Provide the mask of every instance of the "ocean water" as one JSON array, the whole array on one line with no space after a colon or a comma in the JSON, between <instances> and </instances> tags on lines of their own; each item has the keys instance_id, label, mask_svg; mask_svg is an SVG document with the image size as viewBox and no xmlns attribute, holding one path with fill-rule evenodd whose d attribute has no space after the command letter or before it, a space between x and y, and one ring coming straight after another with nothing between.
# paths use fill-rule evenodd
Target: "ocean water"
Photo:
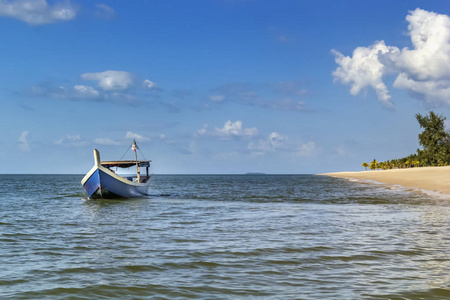
<instances>
[{"instance_id":1,"label":"ocean water","mask_svg":"<svg viewBox=\"0 0 450 300\"><path fill-rule=\"evenodd\" d=\"M417 191L311 175L153 175L149 197L129 200L88 200L80 182L82 175L0 175L0 299L448 299L450 295L450 198Z\"/></svg>"}]
</instances>

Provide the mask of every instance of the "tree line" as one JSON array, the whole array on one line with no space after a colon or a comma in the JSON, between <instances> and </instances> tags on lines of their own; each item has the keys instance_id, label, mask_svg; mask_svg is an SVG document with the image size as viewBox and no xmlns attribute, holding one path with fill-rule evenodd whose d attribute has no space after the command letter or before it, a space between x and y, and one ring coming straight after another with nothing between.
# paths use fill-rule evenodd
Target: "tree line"
<instances>
[{"instance_id":1,"label":"tree line","mask_svg":"<svg viewBox=\"0 0 450 300\"><path fill-rule=\"evenodd\" d=\"M417 149L417 153L409 155L407 157L380 162L376 161L376 159L369 163L365 162L361 165L366 169L369 168L371 170L383 169L384 170L398 168L406 168L432 166L445 166L450 165L450 131L445 131L445 122L446 118L442 115L438 115L432 111L427 115L423 116L419 113L415 115L418 122L423 131L418 135L419 143L421 148Z\"/></svg>"}]
</instances>

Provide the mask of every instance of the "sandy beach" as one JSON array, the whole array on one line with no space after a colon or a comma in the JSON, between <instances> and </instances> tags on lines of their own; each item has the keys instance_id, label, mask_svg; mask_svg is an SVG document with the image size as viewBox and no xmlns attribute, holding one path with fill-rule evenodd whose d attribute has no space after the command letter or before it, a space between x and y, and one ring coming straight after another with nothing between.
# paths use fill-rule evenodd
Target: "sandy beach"
<instances>
[{"instance_id":1,"label":"sandy beach","mask_svg":"<svg viewBox=\"0 0 450 300\"><path fill-rule=\"evenodd\" d=\"M319 174L334 177L358 179L371 180L391 185L400 185L404 187L416 188L433 191L436 191L450 195L450 166L444 167L426 167L402 169L353 172L342 172Z\"/></svg>"}]
</instances>

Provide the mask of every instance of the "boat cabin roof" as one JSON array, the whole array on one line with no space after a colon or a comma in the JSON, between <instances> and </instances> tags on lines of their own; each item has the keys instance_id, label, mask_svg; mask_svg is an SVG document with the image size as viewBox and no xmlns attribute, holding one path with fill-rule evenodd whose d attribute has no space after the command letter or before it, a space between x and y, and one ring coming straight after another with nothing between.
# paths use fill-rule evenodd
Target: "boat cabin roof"
<instances>
[{"instance_id":1,"label":"boat cabin roof","mask_svg":"<svg viewBox=\"0 0 450 300\"><path fill-rule=\"evenodd\" d=\"M137 160L139 161L131 160L123 160L119 161L102 161L101 164L102 166L107 168L114 167L125 168L129 168L136 165L138 163L140 167L149 167L150 165L151 160L143 161Z\"/></svg>"}]
</instances>

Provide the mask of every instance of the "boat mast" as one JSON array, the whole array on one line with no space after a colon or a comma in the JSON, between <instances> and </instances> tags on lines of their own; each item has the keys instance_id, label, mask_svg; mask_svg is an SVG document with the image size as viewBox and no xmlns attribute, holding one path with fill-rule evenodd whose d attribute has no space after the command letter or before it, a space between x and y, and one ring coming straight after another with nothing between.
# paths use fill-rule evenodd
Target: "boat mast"
<instances>
[{"instance_id":1,"label":"boat mast","mask_svg":"<svg viewBox=\"0 0 450 300\"><path fill-rule=\"evenodd\" d=\"M140 183L140 167L138 162L136 148L138 148L137 144L136 146L136 142L137 141L133 140L132 149L134 150L135 154L136 163L137 169L137 183Z\"/></svg>"}]
</instances>

